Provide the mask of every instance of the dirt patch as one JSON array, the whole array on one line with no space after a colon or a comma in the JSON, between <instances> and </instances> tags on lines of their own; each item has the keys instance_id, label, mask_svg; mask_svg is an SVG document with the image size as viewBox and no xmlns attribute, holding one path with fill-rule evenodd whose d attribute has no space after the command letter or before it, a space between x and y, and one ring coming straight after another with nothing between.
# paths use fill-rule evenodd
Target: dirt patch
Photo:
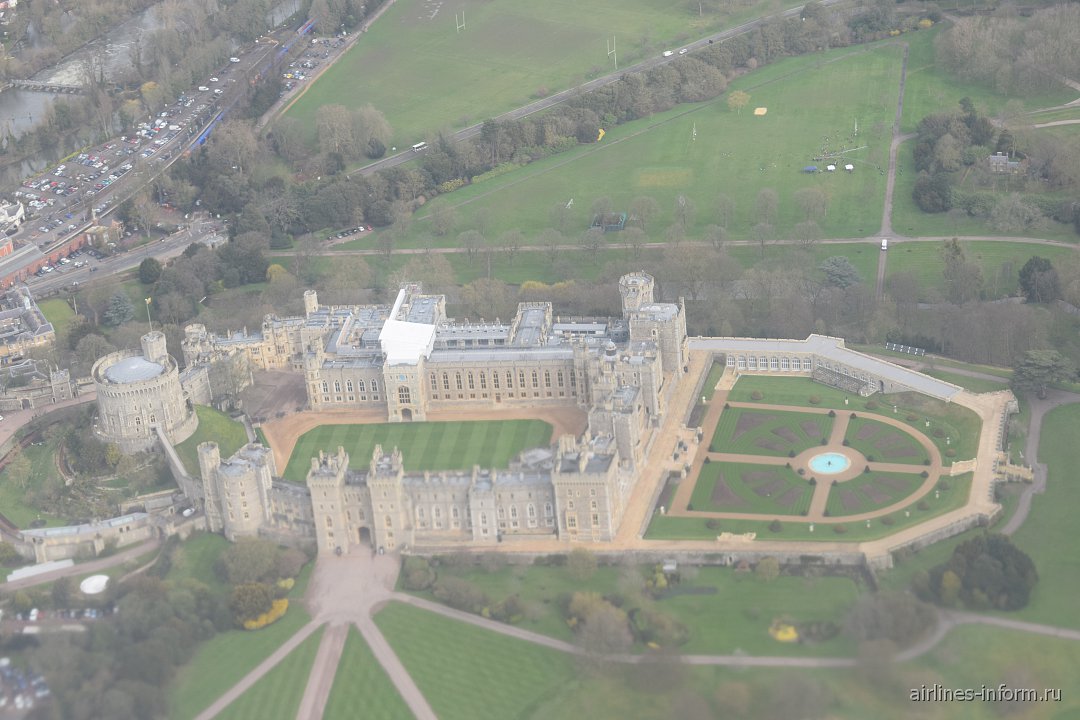
<instances>
[{"instance_id":1,"label":"dirt patch","mask_svg":"<svg viewBox=\"0 0 1080 720\"><path fill-rule=\"evenodd\" d=\"M763 449L767 449L781 454L787 450L788 446L779 442L770 440L766 438L762 438L755 442L755 446Z\"/></svg>"},{"instance_id":2,"label":"dirt patch","mask_svg":"<svg viewBox=\"0 0 1080 720\"><path fill-rule=\"evenodd\" d=\"M769 415L755 414L746 412L742 412L739 416L732 439L736 440L744 434L752 430L769 421L773 416Z\"/></svg>"},{"instance_id":3,"label":"dirt patch","mask_svg":"<svg viewBox=\"0 0 1080 720\"><path fill-rule=\"evenodd\" d=\"M819 437L823 434L820 425L814 421L807 420L800 422L800 427L803 433L809 438L814 438Z\"/></svg>"},{"instance_id":4,"label":"dirt patch","mask_svg":"<svg viewBox=\"0 0 1080 720\"><path fill-rule=\"evenodd\" d=\"M302 373L278 371L261 371L253 374L253 384L241 392L241 399L244 409L255 423L263 422L301 411L307 406L307 400L304 377Z\"/></svg>"},{"instance_id":5,"label":"dirt patch","mask_svg":"<svg viewBox=\"0 0 1080 720\"><path fill-rule=\"evenodd\" d=\"M724 477L723 473L720 473L713 488L710 498L711 503L715 506L722 507L738 507L746 504L730 487Z\"/></svg>"},{"instance_id":6,"label":"dirt patch","mask_svg":"<svg viewBox=\"0 0 1080 720\"><path fill-rule=\"evenodd\" d=\"M862 504L854 490L846 489L848 490L840 490L839 493L841 504L845 511L854 511L860 509Z\"/></svg>"},{"instance_id":7,"label":"dirt patch","mask_svg":"<svg viewBox=\"0 0 1080 720\"><path fill-rule=\"evenodd\" d=\"M872 483L863 486L862 491L863 493L872 503L879 504L883 503L891 499L892 495L886 492L881 488Z\"/></svg>"},{"instance_id":8,"label":"dirt patch","mask_svg":"<svg viewBox=\"0 0 1080 720\"><path fill-rule=\"evenodd\" d=\"M794 432L790 428L784 427L773 429L772 433L782 438L791 444L795 444L798 440L798 438Z\"/></svg>"},{"instance_id":9,"label":"dirt patch","mask_svg":"<svg viewBox=\"0 0 1080 720\"><path fill-rule=\"evenodd\" d=\"M793 507L798 500L802 497L804 491L800 488L792 487L773 501L779 506L787 508Z\"/></svg>"},{"instance_id":10,"label":"dirt patch","mask_svg":"<svg viewBox=\"0 0 1080 720\"><path fill-rule=\"evenodd\" d=\"M783 479L777 478L754 489L754 492L761 497L771 497L781 491L787 484Z\"/></svg>"},{"instance_id":11,"label":"dirt patch","mask_svg":"<svg viewBox=\"0 0 1080 720\"><path fill-rule=\"evenodd\" d=\"M866 440L877 434L880 429L875 426L871 425L862 425L859 429L856 435L856 440Z\"/></svg>"}]
</instances>

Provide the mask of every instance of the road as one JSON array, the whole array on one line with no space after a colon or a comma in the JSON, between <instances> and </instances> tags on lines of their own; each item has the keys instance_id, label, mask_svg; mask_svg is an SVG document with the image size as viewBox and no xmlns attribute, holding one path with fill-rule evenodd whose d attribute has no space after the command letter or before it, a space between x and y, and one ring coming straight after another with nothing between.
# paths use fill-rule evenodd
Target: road
<instances>
[{"instance_id":1,"label":"road","mask_svg":"<svg viewBox=\"0 0 1080 720\"><path fill-rule=\"evenodd\" d=\"M160 540L154 539L131 547L111 555L80 563L68 567L13 581L0 583L0 592L9 593L18 590L54 581L63 577L78 576L121 565L128 561L155 550L160 546Z\"/></svg>"}]
</instances>

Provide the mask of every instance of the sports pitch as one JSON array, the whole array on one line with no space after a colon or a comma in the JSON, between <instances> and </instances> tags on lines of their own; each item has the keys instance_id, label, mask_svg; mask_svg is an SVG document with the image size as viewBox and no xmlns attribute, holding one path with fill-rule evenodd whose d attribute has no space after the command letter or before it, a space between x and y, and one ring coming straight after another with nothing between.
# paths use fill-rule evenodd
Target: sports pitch
<instances>
[{"instance_id":1,"label":"sports pitch","mask_svg":"<svg viewBox=\"0 0 1080 720\"><path fill-rule=\"evenodd\" d=\"M350 464L354 469L365 467L376 444L380 444L387 453L394 447L401 449L405 469L410 471L470 469L474 464L486 468L505 468L513 457L522 450L548 446L553 430L548 423L538 420L512 420L506 421L432 422L368 424L362 425L324 425L304 433L298 440L283 475L285 480L304 483L312 459L321 450L335 453L339 446L344 447L350 458Z\"/></svg>"},{"instance_id":2,"label":"sports pitch","mask_svg":"<svg viewBox=\"0 0 1080 720\"><path fill-rule=\"evenodd\" d=\"M650 241L658 240L673 222L676 199L684 195L696 209L686 235L697 238L708 224L716 223L717 195L723 193L733 201L734 215L728 226L730 237L750 238L757 222L756 199L760 189L773 188L780 198L772 237L788 237L807 216L795 197L801 188L819 188L827 198L826 215L817 221L824 237L862 237L876 232L880 226L892 120L898 99L902 48L893 44L853 48L783 60L736 80L730 87L750 93L752 105L768 105L769 113L762 117L730 111L723 97L703 104L683 105L671 111L611 129L602 142L535 163L526 168L435 199L419 213L411 234L418 237L431 231L424 218L441 203L457 208L459 230L476 227L479 214L486 215L489 241L505 231L518 228L531 240L551 225L551 209L572 202L568 238L588 228L591 204L602 196L611 199L614 209L628 211L635 197L650 196L658 203L659 211L646 228ZM854 164L854 172L803 173L803 168L814 164L823 170L827 162L819 160L823 147L836 154L847 148L843 160ZM456 234L443 242L456 243Z\"/></svg>"},{"instance_id":3,"label":"sports pitch","mask_svg":"<svg viewBox=\"0 0 1080 720\"><path fill-rule=\"evenodd\" d=\"M608 51L614 36L619 68L660 52L680 39L695 38L796 3L754 0L720 13L697 14L697 4L650 0L591 0L586 4L571 0L475 2L464 0L452 3L399 0L286 113L313 131L316 109L325 104L339 104L353 108L369 103L384 113L394 130L394 142L399 146L410 145L442 127L464 127L529 103L546 87L550 94L579 84L587 78L616 69ZM464 13L465 29L456 31Z\"/></svg>"}]
</instances>

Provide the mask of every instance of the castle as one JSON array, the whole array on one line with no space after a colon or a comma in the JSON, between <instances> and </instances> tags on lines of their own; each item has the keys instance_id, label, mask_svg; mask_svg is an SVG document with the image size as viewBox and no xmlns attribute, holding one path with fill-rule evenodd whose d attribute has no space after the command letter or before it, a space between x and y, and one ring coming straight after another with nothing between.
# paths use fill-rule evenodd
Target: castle
<instances>
[{"instance_id":1,"label":"castle","mask_svg":"<svg viewBox=\"0 0 1080 720\"><path fill-rule=\"evenodd\" d=\"M455 323L446 317L444 296L424 294L417 284L405 284L391 306L322 307L313 291L306 291L303 318L266 318L261 333L213 337L199 324L187 326L183 346L186 363L232 379L232 390L241 387L253 368L302 370L311 409L380 408L390 422L421 421L434 408L577 406L588 413L588 431L581 437L560 437L555 447L528 450L507 469L474 468L467 472L408 473L398 449L376 447L358 470L343 450L313 458L305 487L279 480L270 451L259 445L247 445L230 458L222 458L215 442L200 445L201 500L209 528L233 539L254 534L314 541L320 551L346 552L363 541L389 550L404 545L496 542L520 537L607 540L613 539L675 382L684 372L687 342L684 305L655 302L653 277L637 272L620 279L621 318L554 319L550 303L522 303L511 323Z\"/></svg>"}]
</instances>

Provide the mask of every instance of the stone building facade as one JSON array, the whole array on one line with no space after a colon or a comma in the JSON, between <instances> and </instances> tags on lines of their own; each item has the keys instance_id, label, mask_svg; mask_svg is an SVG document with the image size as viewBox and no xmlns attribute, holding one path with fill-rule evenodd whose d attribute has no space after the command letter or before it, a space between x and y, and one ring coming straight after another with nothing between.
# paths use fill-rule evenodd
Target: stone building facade
<instances>
[{"instance_id":1,"label":"stone building facade","mask_svg":"<svg viewBox=\"0 0 1080 720\"><path fill-rule=\"evenodd\" d=\"M155 431L159 426L172 443L178 443L193 435L198 423L188 392L182 384L178 364L167 352L165 335L153 330L141 338L141 351L123 350L102 357L92 367L91 374L97 394L98 414L95 430L102 441L115 443L126 453L148 450L156 441ZM201 373L189 373L190 382L201 380Z\"/></svg>"}]
</instances>

